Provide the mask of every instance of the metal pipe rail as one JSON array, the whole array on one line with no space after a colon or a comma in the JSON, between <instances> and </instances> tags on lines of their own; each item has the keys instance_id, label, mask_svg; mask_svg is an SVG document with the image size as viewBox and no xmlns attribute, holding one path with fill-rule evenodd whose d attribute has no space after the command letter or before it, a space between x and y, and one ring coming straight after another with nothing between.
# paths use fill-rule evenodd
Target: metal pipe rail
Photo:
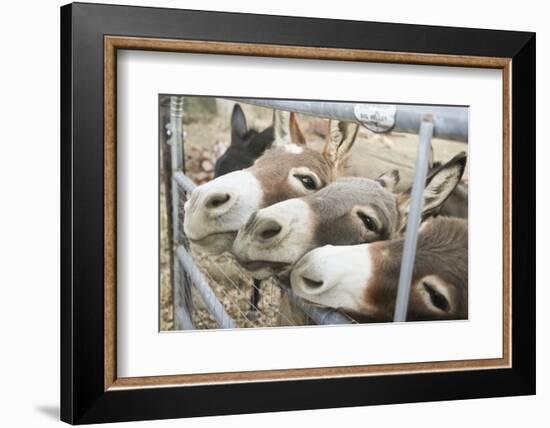
<instances>
[{"instance_id":1,"label":"metal pipe rail","mask_svg":"<svg viewBox=\"0 0 550 428\"><path fill-rule=\"evenodd\" d=\"M174 174L174 180L178 186L179 186L186 192L192 192L197 186L193 181L186 176L183 172L180 171Z\"/></svg>"},{"instance_id":2,"label":"metal pipe rail","mask_svg":"<svg viewBox=\"0 0 550 428\"><path fill-rule=\"evenodd\" d=\"M304 101L258 99L244 98L230 98L234 101L269 108L312 115L325 118L359 123L374 132L387 132L391 130L409 133L418 133L422 117L426 114L431 114L434 119L434 137L449 139L468 143L468 120L469 114L468 107L462 106L453 107L445 106L420 106L366 103L343 102Z\"/></svg>"},{"instance_id":3,"label":"metal pipe rail","mask_svg":"<svg viewBox=\"0 0 550 428\"><path fill-rule=\"evenodd\" d=\"M414 266L418 236L418 231L421 219L421 212L424 199L423 195L427 174L430 155L431 142L434 126L431 117L427 116L421 122L420 126L419 143L415 168L415 172L408 215L403 254L401 261L400 274L394 314L394 322L406 322L411 285Z\"/></svg>"},{"instance_id":4,"label":"metal pipe rail","mask_svg":"<svg viewBox=\"0 0 550 428\"><path fill-rule=\"evenodd\" d=\"M167 193L166 198L170 201L169 206L169 210L171 210L171 229L169 233L171 249L171 255L170 259L172 276L172 292L174 312L174 320L175 326L188 330L194 328L191 315L193 309L193 305L190 285L180 277L180 268L174 256L174 248L176 248L181 244L180 223L180 198L179 189L168 180L167 185ZM170 136L167 142L169 146L169 159L170 171L172 176L184 168L183 145L184 136L182 127L183 109L184 98L180 96L170 96Z\"/></svg>"},{"instance_id":5,"label":"metal pipe rail","mask_svg":"<svg viewBox=\"0 0 550 428\"><path fill-rule=\"evenodd\" d=\"M281 290L286 293L287 293L291 301L299 308L312 320L319 325L339 325L356 324L357 322L350 317L343 313L342 313L335 309L317 306L310 304L303 299L295 295L291 288L280 286Z\"/></svg>"}]
</instances>

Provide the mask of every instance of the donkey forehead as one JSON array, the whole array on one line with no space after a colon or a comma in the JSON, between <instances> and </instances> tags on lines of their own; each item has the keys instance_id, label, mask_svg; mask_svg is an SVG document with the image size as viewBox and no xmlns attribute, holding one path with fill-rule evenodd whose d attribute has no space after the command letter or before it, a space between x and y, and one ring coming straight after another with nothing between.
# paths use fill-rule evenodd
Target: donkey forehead
<instances>
[{"instance_id":1,"label":"donkey forehead","mask_svg":"<svg viewBox=\"0 0 550 428\"><path fill-rule=\"evenodd\" d=\"M375 181L367 178L351 177L341 178L315 193L304 197L305 201L317 212L322 216L337 217L344 215L351 211L356 206L375 206L377 211L389 220L392 220L397 214L397 197L392 193L385 189Z\"/></svg>"},{"instance_id":2,"label":"donkey forehead","mask_svg":"<svg viewBox=\"0 0 550 428\"><path fill-rule=\"evenodd\" d=\"M252 172L257 175L285 175L291 168L302 167L306 167L313 171L326 184L330 177L331 169L326 161L320 153L305 146L300 146L293 144L280 147L273 147L265 151L263 155L259 157L251 168Z\"/></svg>"},{"instance_id":3,"label":"donkey forehead","mask_svg":"<svg viewBox=\"0 0 550 428\"><path fill-rule=\"evenodd\" d=\"M393 209L396 205L396 196L382 187L378 182L369 179L356 177L345 177L337 180L314 194L304 197L310 205L319 208L326 206L338 211L347 211L353 207L359 205L369 205L375 203L378 205L385 206L389 209Z\"/></svg>"}]
</instances>

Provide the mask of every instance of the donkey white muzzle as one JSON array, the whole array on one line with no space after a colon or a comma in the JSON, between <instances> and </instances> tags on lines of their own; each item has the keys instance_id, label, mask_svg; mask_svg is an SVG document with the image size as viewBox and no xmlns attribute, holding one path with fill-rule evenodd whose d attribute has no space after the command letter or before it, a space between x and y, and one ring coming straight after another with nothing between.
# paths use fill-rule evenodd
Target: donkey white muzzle
<instances>
[{"instance_id":1,"label":"donkey white muzzle","mask_svg":"<svg viewBox=\"0 0 550 428\"><path fill-rule=\"evenodd\" d=\"M364 295L372 269L368 254L368 245L344 246L336 246L328 245L316 249L306 254L294 267L290 277L292 289L298 296L315 303L329 307L351 311L359 311L363 304Z\"/></svg>"},{"instance_id":2,"label":"donkey white muzzle","mask_svg":"<svg viewBox=\"0 0 550 428\"><path fill-rule=\"evenodd\" d=\"M245 268L251 271L261 271L261 277L266 277L266 268L272 274L279 274L295 263L303 254L312 248L312 228L309 205L300 199L293 199L281 202L261 210L251 216L246 224L240 229L233 245L232 252Z\"/></svg>"},{"instance_id":3,"label":"donkey white muzzle","mask_svg":"<svg viewBox=\"0 0 550 428\"><path fill-rule=\"evenodd\" d=\"M245 170L235 172L222 176L196 188L185 205L184 231L189 240L193 243L211 252L220 253L230 249L238 230L247 220L250 215L259 208L263 197L260 184L253 174Z\"/></svg>"}]
</instances>

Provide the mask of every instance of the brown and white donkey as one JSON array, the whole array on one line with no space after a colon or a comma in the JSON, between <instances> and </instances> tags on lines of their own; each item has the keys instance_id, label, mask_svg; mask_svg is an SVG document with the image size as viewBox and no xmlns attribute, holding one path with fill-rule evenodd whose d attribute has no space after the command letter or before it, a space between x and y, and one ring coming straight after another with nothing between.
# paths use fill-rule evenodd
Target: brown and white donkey
<instances>
[{"instance_id":1,"label":"brown and white donkey","mask_svg":"<svg viewBox=\"0 0 550 428\"><path fill-rule=\"evenodd\" d=\"M380 322L392 320L395 304L404 244L404 239L347 246L324 246L307 253L295 266L291 274L292 290L299 296L314 303L343 310L360 316L363 321ZM468 228L465 220L446 217L437 217L424 222L419 233L408 309L407 320L427 320L466 319L468 315Z\"/></svg>"}]
</instances>

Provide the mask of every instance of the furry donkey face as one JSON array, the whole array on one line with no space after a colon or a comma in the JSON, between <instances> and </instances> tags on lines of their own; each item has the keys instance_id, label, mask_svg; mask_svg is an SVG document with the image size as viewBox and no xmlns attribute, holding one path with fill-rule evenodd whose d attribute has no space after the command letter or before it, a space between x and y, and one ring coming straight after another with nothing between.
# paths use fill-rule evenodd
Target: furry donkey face
<instances>
[{"instance_id":1,"label":"furry donkey face","mask_svg":"<svg viewBox=\"0 0 550 428\"><path fill-rule=\"evenodd\" d=\"M402 235L407 221L410 198L410 191L396 195L392 191L399 179L398 171L391 171L374 180L363 178L340 178L325 188L311 195L278 203L263 209L254 214L240 230L233 245L233 252L237 258L256 278L261 279L274 274L286 273L299 258L312 249L326 245L351 245L393 239ZM424 193L423 219L434 213L452 192L460 180L466 164L466 155L461 153L428 177Z\"/></svg>"},{"instance_id":2,"label":"furry donkey face","mask_svg":"<svg viewBox=\"0 0 550 428\"><path fill-rule=\"evenodd\" d=\"M370 321L391 321L394 311L404 244L404 238L367 244L347 246L336 246L328 245L309 252L297 263L291 274L291 284L295 293L305 299L321 305L345 310L365 317ZM464 319L468 317L468 230L466 221L454 218L439 217L426 221L419 233L408 312L407 320Z\"/></svg>"},{"instance_id":3,"label":"furry donkey face","mask_svg":"<svg viewBox=\"0 0 550 428\"><path fill-rule=\"evenodd\" d=\"M249 168L224 175L196 188L185 205L184 230L191 243L213 253L220 253L230 249L239 228L245 224L252 213L260 209L281 201L310 194L324 187L338 176L343 161L349 154L357 133L358 125L335 122L332 126L335 130L327 141L324 152L319 153L309 148L296 120L295 115L277 111L274 115L274 133L275 139L271 147L261 156Z\"/></svg>"}]
</instances>

